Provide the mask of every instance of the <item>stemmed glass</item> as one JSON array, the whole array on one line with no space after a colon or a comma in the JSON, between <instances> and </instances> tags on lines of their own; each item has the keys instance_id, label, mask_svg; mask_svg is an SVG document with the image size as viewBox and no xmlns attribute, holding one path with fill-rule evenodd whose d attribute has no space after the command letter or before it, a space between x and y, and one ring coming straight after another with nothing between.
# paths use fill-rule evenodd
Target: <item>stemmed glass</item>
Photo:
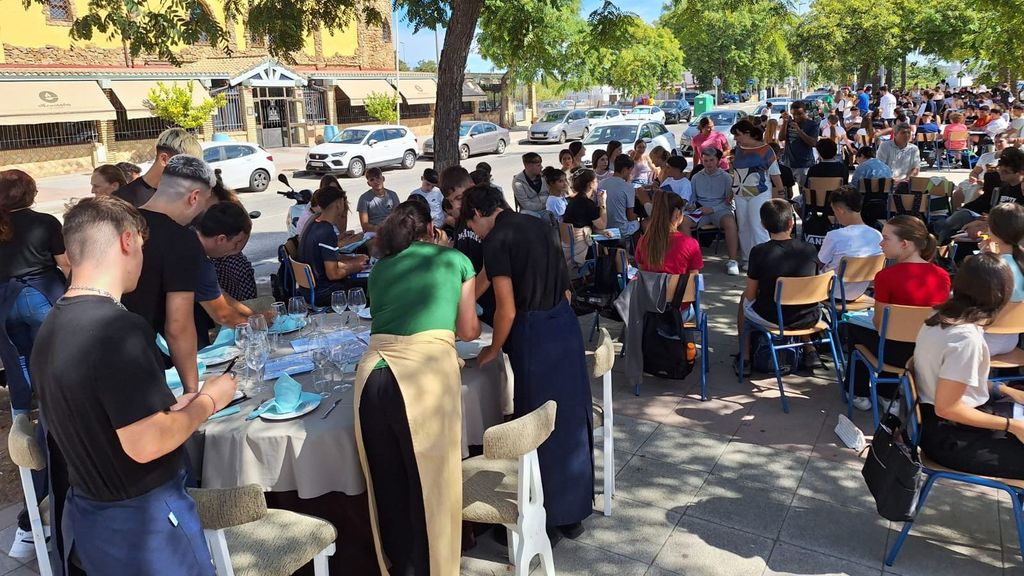
<instances>
[{"instance_id":1,"label":"stemmed glass","mask_svg":"<svg viewBox=\"0 0 1024 576\"><path fill-rule=\"evenodd\" d=\"M365 294L362 288L354 288L348 291L348 303L350 308L358 315L366 306L366 299Z\"/></svg>"},{"instance_id":2,"label":"stemmed glass","mask_svg":"<svg viewBox=\"0 0 1024 576\"><path fill-rule=\"evenodd\" d=\"M242 383L244 387L248 380L248 366L246 361L247 351L247 344L250 334L250 328L248 323L242 323L235 326L235 344L240 351L242 358L243 369L242 372Z\"/></svg>"},{"instance_id":3,"label":"stemmed glass","mask_svg":"<svg viewBox=\"0 0 1024 576\"><path fill-rule=\"evenodd\" d=\"M329 347L327 335L319 333L313 337L312 356L316 369L314 388L319 394L322 399L331 396L328 387L330 381L328 373L329 367L329 361L331 357L331 350Z\"/></svg>"},{"instance_id":4,"label":"stemmed glass","mask_svg":"<svg viewBox=\"0 0 1024 576\"><path fill-rule=\"evenodd\" d=\"M268 342L265 335L252 334L247 342L247 350L246 359L248 367L256 371L256 374L250 389L250 396L254 397L263 394L266 390L264 383L264 368L269 356L270 351Z\"/></svg>"},{"instance_id":5,"label":"stemmed glass","mask_svg":"<svg viewBox=\"0 0 1024 576\"><path fill-rule=\"evenodd\" d=\"M305 299L300 296L296 296L289 299L287 307L288 314L299 319L304 318L309 310Z\"/></svg>"},{"instance_id":6,"label":"stemmed glass","mask_svg":"<svg viewBox=\"0 0 1024 576\"><path fill-rule=\"evenodd\" d=\"M332 362L335 366L338 372L339 378L332 388L332 391L340 394L351 388L352 384L345 382L345 367L349 358L346 349L343 345L332 347L330 357Z\"/></svg>"},{"instance_id":7,"label":"stemmed glass","mask_svg":"<svg viewBox=\"0 0 1024 576\"><path fill-rule=\"evenodd\" d=\"M331 298L331 305L334 312L340 315L343 315L348 306L348 302L347 293L343 290L339 290L332 293ZM347 318L343 318L343 324L347 324Z\"/></svg>"},{"instance_id":8,"label":"stemmed glass","mask_svg":"<svg viewBox=\"0 0 1024 576\"><path fill-rule=\"evenodd\" d=\"M248 316L248 323L251 333L256 334L265 339L269 346L268 350L271 355L276 350L277 344L277 334L270 334L268 324L266 318L260 314Z\"/></svg>"}]
</instances>

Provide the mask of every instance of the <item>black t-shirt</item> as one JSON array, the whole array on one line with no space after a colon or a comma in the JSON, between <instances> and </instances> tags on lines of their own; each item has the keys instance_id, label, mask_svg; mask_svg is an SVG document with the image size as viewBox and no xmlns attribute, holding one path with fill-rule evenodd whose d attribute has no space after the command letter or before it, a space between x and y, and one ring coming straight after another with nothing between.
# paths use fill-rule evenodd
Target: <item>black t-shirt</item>
<instances>
[{"instance_id":1,"label":"black t-shirt","mask_svg":"<svg viewBox=\"0 0 1024 576\"><path fill-rule=\"evenodd\" d=\"M54 256L64 254L65 250L61 224L55 217L28 209L11 212L10 217L13 236L10 240L0 242L0 283L6 283L10 278L38 275L42 273L57 271Z\"/></svg>"},{"instance_id":2,"label":"black t-shirt","mask_svg":"<svg viewBox=\"0 0 1024 576\"><path fill-rule=\"evenodd\" d=\"M141 206L148 202L156 192L156 188L151 187L141 176L131 182L121 187L113 193L113 196L123 199L137 207Z\"/></svg>"},{"instance_id":3,"label":"black t-shirt","mask_svg":"<svg viewBox=\"0 0 1024 576\"><path fill-rule=\"evenodd\" d=\"M312 221L307 224L300 236L299 245L299 255L300 261L311 266L315 281L318 287L330 285L332 281L327 276L325 265L325 261L338 261L338 253L328 248L324 248L319 245L338 247L339 238L332 223L321 221Z\"/></svg>"},{"instance_id":4,"label":"black t-shirt","mask_svg":"<svg viewBox=\"0 0 1024 576\"><path fill-rule=\"evenodd\" d=\"M594 221L600 218L600 207L592 199L588 198L584 195L580 194L573 197L568 200L562 219L564 223L569 224L575 227L592 227Z\"/></svg>"},{"instance_id":5,"label":"black t-shirt","mask_svg":"<svg viewBox=\"0 0 1024 576\"><path fill-rule=\"evenodd\" d=\"M473 265L474 269L478 274L484 267L484 251L483 244L475 233L467 227L460 225L457 231L453 232L453 247L468 257ZM483 310L482 316L487 323L493 323L493 317L496 305L493 287L489 287L480 297L477 302Z\"/></svg>"},{"instance_id":6,"label":"black t-shirt","mask_svg":"<svg viewBox=\"0 0 1024 576\"><path fill-rule=\"evenodd\" d=\"M198 283L199 265L204 253L195 232L179 224L163 213L139 209L149 226L149 236L143 247L143 264L137 287L133 292L124 295L122 302L131 311L143 316L155 332L165 335L166 307L166 295L172 292L195 292Z\"/></svg>"},{"instance_id":7,"label":"black t-shirt","mask_svg":"<svg viewBox=\"0 0 1024 576\"><path fill-rule=\"evenodd\" d=\"M501 276L511 277L517 311L545 311L554 308L565 296L565 292L569 287L569 277L566 262L561 249L548 226L540 219L532 216L519 214L506 210L497 215L494 227L483 241L484 260L488 275L492 279Z\"/></svg>"},{"instance_id":8,"label":"black t-shirt","mask_svg":"<svg viewBox=\"0 0 1024 576\"><path fill-rule=\"evenodd\" d=\"M149 463L141 464L131 459L123 449L115 431L173 406L175 399L166 384L153 330L137 315L122 310L110 298L90 295L64 299L55 304L35 341L31 362L33 385L39 391L41 411L45 414L49 430L66 459L70 484L90 498L103 501L125 500L139 496L174 479L183 466L183 450L179 448Z\"/></svg>"},{"instance_id":9,"label":"black t-shirt","mask_svg":"<svg viewBox=\"0 0 1024 576\"><path fill-rule=\"evenodd\" d=\"M839 161L821 161L808 168L807 175L808 180L813 177L836 177L841 178L843 184L848 184L849 178L849 170L843 162ZM806 187L807 182L803 183Z\"/></svg>"},{"instance_id":10,"label":"black t-shirt","mask_svg":"<svg viewBox=\"0 0 1024 576\"><path fill-rule=\"evenodd\" d=\"M996 205L1007 202L1015 202L1019 204L1024 204L1024 195L1022 195L1021 185L1011 185L1002 183L990 193L985 191L970 202L963 205L963 209L969 210L979 214L986 214Z\"/></svg>"},{"instance_id":11,"label":"black t-shirt","mask_svg":"<svg viewBox=\"0 0 1024 576\"><path fill-rule=\"evenodd\" d=\"M817 253L813 246L797 239L788 240L772 240L755 246L751 249L748 268L748 278L758 281L758 289L753 308L764 319L773 323L777 322L778 315L775 302L776 281L781 277L801 277L812 276L817 273ZM819 307L816 303L811 305L783 306L782 310L785 327L796 329L810 327L819 319Z\"/></svg>"}]
</instances>

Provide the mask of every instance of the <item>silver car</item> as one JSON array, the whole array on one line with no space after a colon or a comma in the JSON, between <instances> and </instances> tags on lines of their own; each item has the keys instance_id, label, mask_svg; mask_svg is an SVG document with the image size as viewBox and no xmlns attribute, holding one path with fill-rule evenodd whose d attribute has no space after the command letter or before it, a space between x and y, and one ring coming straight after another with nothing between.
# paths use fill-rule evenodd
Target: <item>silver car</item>
<instances>
[{"instance_id":1,"label":"silver car","mask_svg":"<svg viewBox=\"0 0 1024 576\"><path fill-rule=\"evenodd\" d=\"M733 136L730 131L731 127L740 120L747 117L747 113L740 110L730 109L715 109L701 114L691 122L687 128L680 137L679 146L680 153L688 155L692 153L692 139L697 136L699 123L703 118L707 117L711 119L713 123L713 130L721 133L725 135L731 148L735 146L735 141Z\"/></svg>"},{"instance_id":2,"label":"silver car","mask_svg":"<svg viewBox=\"0 0 1024 576\"><path fill-rule=\"evenodd\" d=\"M530 142L554 142L563 143L570 139L583 139L590 133L590 124L585 110L562 110L549 111L530 127L529 138Z\"/></svg>"},{"instance_id":3,"label":"silver car","mask_svg":"<svg viewBox=\"0 0 1024 576\"><path fill-rule=\"evenodd\" d=\"M465 121L460 124L459 139L459 152L461 160L466 160L472 155L482 153L492 153L503 154L510 140L509 131L490 122L482 121ZM422 154L427 157L434 157L434 144L432 136L425 141Z\"/></svg>"}]
</instances>

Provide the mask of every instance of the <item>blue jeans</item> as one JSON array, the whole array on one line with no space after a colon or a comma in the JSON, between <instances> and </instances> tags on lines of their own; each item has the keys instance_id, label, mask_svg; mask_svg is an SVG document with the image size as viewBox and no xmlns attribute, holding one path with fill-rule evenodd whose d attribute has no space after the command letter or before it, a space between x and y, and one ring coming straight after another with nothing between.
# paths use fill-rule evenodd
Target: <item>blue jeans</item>
<instances>
[{"instance_id":1,"label":"blue jeans","mask_svg":"<svg viewBox=\"0 0 1024 576\"><path fill-rule=\"evenodd\" d=\"M6 319L6 328L9 337L17 349L21 358L22 369L25 374L26 382L30 382L28 366L34 341L39 329L52 307L46 297L36 289L26 286L20 293L14 303ZM28 387L14 386L9 390L10 394L13 414L27 413L31 408L32 389L30 383Z\"/></svg>"}]
</instances>

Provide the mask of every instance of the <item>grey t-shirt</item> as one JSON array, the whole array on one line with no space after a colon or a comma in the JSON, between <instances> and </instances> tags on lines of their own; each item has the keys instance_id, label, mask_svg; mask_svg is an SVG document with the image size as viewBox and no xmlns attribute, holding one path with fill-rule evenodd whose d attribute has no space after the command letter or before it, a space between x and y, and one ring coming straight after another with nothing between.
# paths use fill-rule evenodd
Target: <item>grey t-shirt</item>
<instances>
[{"instance_id":1,"label":"grey t-shirt","mask_svg":"<svg viewBox=\"0 0 1024 576\"><path fill-rule=\"evenodd\" d=\"M691 182L695 201L702 206L709 207L717 211L725 205L725 199L732 191L732 178L729 173L723 170L719 170L713 175L708 174L704 169L691 177Z\"/></svg>"},{"instance_id":2,"label":"grey t-shirt","mask_svg":"<svg viewBox=\"0 0 1024 576\"><path fill-rule=\"evenodd\" d=\"M635 202L635 189L632 183L626 181L621 178L613 176L605 180L599 184L599 189L604 189L606 193L607 224L606 229L626 227L628 209L633 209Z\"/></svg>"},{"instance_id":3,"label":"grey t-shirt","mask_svg":"<svg viewBox=\"0 0 1024 576\"><path fill-rule=\"evenodd\" d=\"M371 189L361 195L358 201L357 210L360 213L368 213L369 224L376 226L381 224L391 212L400 202L397 194L393 191L385 189L383 196L377 196Z\"/></svg>"}]
</instances>

